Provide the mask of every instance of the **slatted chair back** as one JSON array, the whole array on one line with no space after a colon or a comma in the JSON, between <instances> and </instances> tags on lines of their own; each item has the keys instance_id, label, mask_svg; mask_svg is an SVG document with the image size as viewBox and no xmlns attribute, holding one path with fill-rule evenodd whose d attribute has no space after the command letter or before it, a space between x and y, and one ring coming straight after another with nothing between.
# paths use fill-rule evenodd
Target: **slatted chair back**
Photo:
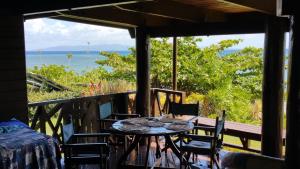
<instances>
[{"instance_id":1,"label":"slatted chair back","mask_svg":"<svg viewBox=\"0 0 300 169\"><path fill-rule=\"evenodd\" d=\"M108 133L75 133L73 123L71 115L70 118L65 121L65 124L61 124L62 139L63 143L62 145L62 149L64 153L64 161L66 169L71 169L75 166L87 164L98 164L100 167L100 169L107 169L109 157L109 148L107 142L107 138L111 135Z\"/></svg>"},{"instance_id":2,"label":"slatted chair back","mask_svg":"<svg viewBox=\"0 0 300 169\"><path fill-rule=\"evenodd\" d=\"M216 146L212 148L214 149L217 148L221 148L223 142L224 132L225 119L226 115L225 114L225 110L223 110L222 115L222 117L221 118L217 117L216 120L215 128L214 137L214 145L212 146Z\"/></svg>"},{"instance_id":3,"label":"slatted chair back","mask_svg":"<svg viewBox=\"0 0 300 169\"><path fill-rule=\"evenodd\" d=\"M195 104L186 104L182 103L170 102L169 107L169 114L172 114L173 116L180 115L189 115L198 116L199 114L199 102L198 102Z\"/></svg>"}]
</instances>

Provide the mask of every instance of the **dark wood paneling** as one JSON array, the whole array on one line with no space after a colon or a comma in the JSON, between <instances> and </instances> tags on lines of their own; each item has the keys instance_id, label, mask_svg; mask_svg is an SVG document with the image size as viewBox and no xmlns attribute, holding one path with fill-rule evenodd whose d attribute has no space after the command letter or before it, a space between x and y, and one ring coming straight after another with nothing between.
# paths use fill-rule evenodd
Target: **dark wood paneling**
<instances>
[{"instance_id":1,"label":"dark wood paneling","mask_svg":"<svg viewBox=\"0 0 300 169\"><path fill-rule=\"evenodd\" d=\"M26 80L26 72L24 34L23 17L22 15L15 16L5 15L4 14L0 16L1 21L0 28L0 79L0 113L0 121L7 120L13 117L18 118L18 119L27 123L28 121L27 99Z\"/></svg>"},{"instance_id":2,"label":"dark wood paneling","mask_svg":"<svg viewBox=\"0 0 300 169\"><path fill-rule=\"evenodd\" d=\"M287 111L287 132L286 139L287 137L286 144L286 158L287 168L290 169L300 168L300 153L299 155L300 148L299 144L300 142L300 136L299 132L300 126L300 74L299 76L300 68L300 36L299 32L300 28L300 20L299 16L293 16L291 21L290 40L289 64L288 79L288 88Z\"/></svg>"},{"instance_id":3,"label":"dark wood paneling","mask_svg":"<svg viewBox=\"0 0 300 169\"><path fill-rule=\"evenodd\" d=\"M265 44L264 57L263 91L262 108L263 115L262 126L262 154L274 157L282 157L282 131L283 109L283 91L284 85L283 81L284 71L284 31L283 24L279 18L273 17L269 17L266 24Z\"/></svg>"}]
</instances>

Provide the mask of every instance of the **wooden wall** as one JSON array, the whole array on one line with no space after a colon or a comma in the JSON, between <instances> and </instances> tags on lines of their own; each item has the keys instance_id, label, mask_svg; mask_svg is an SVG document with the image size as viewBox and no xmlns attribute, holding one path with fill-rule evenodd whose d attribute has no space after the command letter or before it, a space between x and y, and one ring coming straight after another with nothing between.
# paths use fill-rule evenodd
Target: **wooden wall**
<instances>
[{"instance_id":1,"label":"wooden wall","mask_svg":"<svg viewBox=\"0 0 300 169\"><path fill-rule=\"evenodd\" d=\"M26 79L26 72L25 51L24 32L23 19L23 15L13 16L6 14L1 13L0 18L1 22L0 23L0 121L7 120L14 117L28 123L27 110L27 102Z\"/></svg>"}]
</instances>

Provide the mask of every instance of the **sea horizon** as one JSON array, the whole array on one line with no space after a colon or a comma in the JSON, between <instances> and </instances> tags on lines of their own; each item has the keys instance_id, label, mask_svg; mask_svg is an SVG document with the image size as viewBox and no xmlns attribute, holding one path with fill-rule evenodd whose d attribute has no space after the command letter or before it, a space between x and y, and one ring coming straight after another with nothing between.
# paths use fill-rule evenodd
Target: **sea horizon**
<instances>
[{"instance_id":1,"label":"sea horizon","mask_svg":"<svg viewBox=\"0 0 300 169\"><path fill-rule=\"evenodd\" d=\"M36 65L36 67L40 67L43 65L51 65L49 64L63 65L68 67L67 70L72 70L77 73L83 73L91 70L98 67L100 66L96 63L96 60L102 60L106 58L102 55L100 55L100 51L114 52L118 53L123 56L129 55L128 54L132 51L126 50L102 50L97 51L93 50L89 51L79 51L75 50L71 51L35 51L31 50L33 51L26 51L26 65L27 69L33 69ZM227 49L222 52L221 55L225 55L229 53L237 51L242 49ZM71 58L67 58L69 54L73 54ZM108 69L112 68L106 67L104 68ZM287 50L286 49L285 54L287 54ZM285 70L285 74L286 76L286 72Z\"/></svg>"},{"instance_id":2,"label":"sea horizon","mask_svg":"<svg viewBox=\"0 0 300 169\"><path fill-rule=\"evenodd\" d=\"M91 70L100 66L96 63L96 60L102 60L106 58L102 55L100 55L100 51L26 51L26 65L27 69L33 69L36 65L36 67L40 67L43 65L49 65L53 64L58 65L62 65L67 66L67 70L71 70L77 73L83 73ZM122 55L123 56L127 55L131 52L129 50L125 51L115 51L111 50L113 51L106 51L109 52L116 52ZM71 58L67 58L69 54L73 54ZM108 67L105 69L109 69Z\"/></svg>"}]
</instances>

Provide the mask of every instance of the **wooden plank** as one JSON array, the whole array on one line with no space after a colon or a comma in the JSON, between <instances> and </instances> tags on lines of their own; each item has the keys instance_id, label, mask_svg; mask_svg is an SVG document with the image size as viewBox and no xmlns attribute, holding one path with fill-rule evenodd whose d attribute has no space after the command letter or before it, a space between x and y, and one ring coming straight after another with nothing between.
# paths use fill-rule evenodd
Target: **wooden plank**
<instances>
[{"instance_id":1,"label":"wooden plank","mask_svg":"<svg viewBox=\"0 0 300 169\"><path fill-rule=\"evenodd\" d=\"M143 115L141 116L146 116L150 115L150 39L146 32L144 28L137 28L136 31L136 59L137 71L136 69L137 75L137 82L136 107L136 111L137 113Z\"/></svg>"},{"instance_id":2,"label":"wooden plank","mask_svg":"<svg viewBox=\"0 0 300 169\"><path fill-rule=\"evenodd\" d=\"M64 11L78 9L99 7L116 5L140 2L145 1L143 0L75 0L77 1L71 0L63 0L65 1L57 0L46 0L42 1L32 0L27 0L26 2L24 1L17 1L19 2L11 1L6 2L8 3L3 4L1 8L11 9L13 11L19 12L26 15L32 15L41 13L45 13L55 11Z\"/></svg>"},{"instance_id":3,"label":"wooden plank","mask_svg":"<svg viewBox=\"0 0 300 169\"><path fill-rule=\"evenodd\" d=\"M241 6L242 6L254 9L254 10L262 12L273 15L276 15L276 11L277 9L276 2L278 1L270 0L237 0L220 0L226 2L227 2Z\"/></svg>"},{"instance_id":4,"label":"wooden plank","mask_svg":"<svg viewBox=\"0 0 300 169\"><path fill-rule=\"evenodd\" d=\"M266 24L265 44L264 57L263 89L262 104L262 154L264 155L281 158L282 154L282 139L283 117L283 106L284 70L284 31L283 24L279 18L273 17L269 17Z\"/></svg>"},{"instance_id":5,"label":"wooden plank","mask_svg":"<svg viewBox=\"0 0 300 169\"><path fill-rule=\"evenodd\" d=\"M299 145L300 139L299 131L300 127L300 94L299 96L300 90L300 78L299 74L300 70L300 38L299 34L300 26L300 19L298 15L296 15L291 18L290 42L289 60L288 69L288 86L287 93L288 97L287 102L287 133L286 138L287 136L286 145L286 159L287 169L300 168L300 153L299 155L300 147Z\"/></svg>"},{"instance_id":6,"label":"wooden plank","mask_svg":"<svg viewBox=\"0 0 300 169\"><path fill-rule=\"evenodd\" d=\"M72 18L85 20L89 20L101 23L102 22L103 23L130 28L134 28L138 26L164 26L172 24L173 25L185 24L189 23L191 23L186 21L178 20L171 18L164 18L159 16L149 15L132 11L127 11L120 9L122 8L114 7L107 7L103 8L87 9L73 11L59 12L61 16L56 18L67 18L72 19Z\"/></svg>"},{"instance_id":7,"label":"wooden plank","mask_svg":"<svg viewBox=\"0 0 300 169\"><path fill-rule=\"evenodd\" d=\"M225 124L225 132L223 132L227 135L235 136L236 137L245 137L252 140L261 141L261 126L257 126L249 124L239 123L238 122L226 121ZM210 126L214 126L215 124L215 119L207 118L203 117L199 117L198 119L198 123L199 125ZM283 130L283 133L282 138L285 139L285 130Z\"/></svg>"},{"instance_id":8,"label":"wooden plank","mask_svg":"<svg viewBox=\"0 0 300 169\"><path fill-rule=\"evenodd\" d=\"M199 8L192 5L190 5L179 3L175 1L149 1L151 2L139 3L123 5L118 6L124 10L133 11L141 13L148 15L152 15L157 16L179 20L195 23L203 22L205 18L206 14L210 13L205 9L203 8ZM219 12L215 11L213 12L217 13ZM181 12L184 11L186 12Z\"/></svg>"}]
</instances>

